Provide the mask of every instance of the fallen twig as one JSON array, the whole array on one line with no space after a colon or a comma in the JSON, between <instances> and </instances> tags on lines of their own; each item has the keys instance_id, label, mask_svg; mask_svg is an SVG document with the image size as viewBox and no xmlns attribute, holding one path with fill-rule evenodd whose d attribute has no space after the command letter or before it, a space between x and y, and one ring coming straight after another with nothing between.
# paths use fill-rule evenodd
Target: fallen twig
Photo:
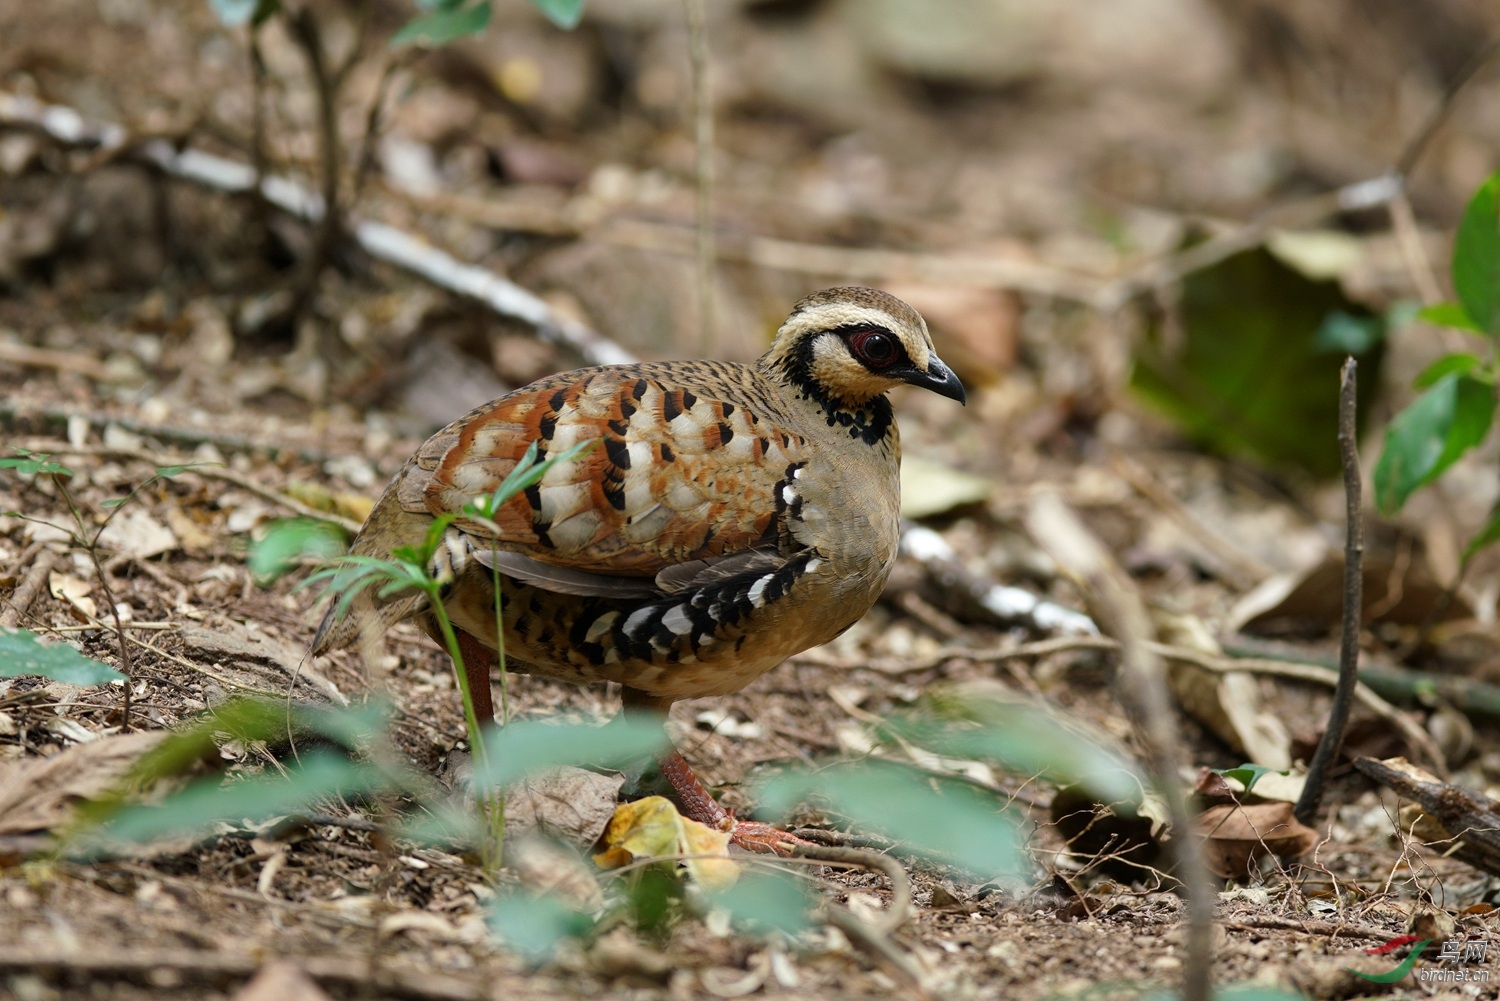
<instances>
[{"instance_id":1,"label":"fallen twig","mask_svg":"<svg viewBox=\"0 0 1500 1001\"><path fill-rule=\"evenodd\" d=\"M1444 852L1488 873L1500 875L1500 805L1488 798L1454 785L1433 781L1433 777L1399 761L1400 767L1368 757L1359 757L1354 760L1355 768L1370 779L1419 804L1426 815L1441 831L1417 831L1429 844L1451 842Z\"/></svg>"},{"instance_id":2,"label":"fallen twig","mask_svg":"<svg viewBox=\"0 0 1500 1001\"><path fill-rule=\"evenodd\" d=\"M793 856L822 863L877 871L884 875L891 885L891 899L883 919L879 924L870 926L870 931L881 937L887 936L897 930L910 919L912 908L912 896L910 879L905 870L896 860L877 851L845 846L815 845L800 845Z\"/></svg>"},{"instance_id":3,"label":"fallen twig","mask_svg":"<svg viewBox=\"0 0 1500 1001\"><path fill-rule=\"evenodd\" d=\"M16 628L35 600L47 587L51 571L55 567L56 554L44 547L37 554L31 567L15 588L0 615L0 627L11 629Z\"/></svg>"},{"instance_id":4,"label":"fallen twig","mask_svg":"<svg viewBox=\"0 0 1500 1001\"><path fill-rule=\"evenodd\" d=\"M133 139L122 126L87 122L72 108L46 104L14 94L0 93L0 124L37 129L59 143L80 148L118 151L122 158L148 165L173 177L231 194L247 194L258 189L266 202L281 211L310 224L321 224L326 213L322 197L289 178L271 175L259 179L251 166L193 149L179 149L165 140L149 140L132 146ZM572 349L592 364L629 363L635 356L583 324L560 315L535 294L489 270L467 264L397 228L370 220L346 219L349 238L367 254L455 294L477 300L497 314L531 325L541 337Z\"/></svg>"},{"instance_id":5,"label":"fallen twig","mask_svg":"<svg viewBox=\"0 0 1500 1001\"><path fill-rule=\"evenodd\" d=\"M998 663L1011 660L1043 657L1065 652L1085 650L1119 651L1119 641L1109 637L1083 634L984 649L964 646L946 646L922 655L912 655L898 659L859 661L831 658L812 650L798 655L798 659L838 668L865 667L885 674L900 675L931 670L950 660L965 660L976 663ZM1398 728L1411 746L1421 750L1433 768L1443 771L1442 756L1430 734L1384 698L1380 689L1387 688L1403 696L1414 696L1433 683L1431 674L1383 668L1361 668L1354 696L1372 711ZM1242 655L1249 647L1221 657L1190 648L1148 641L1147 649L1164 658L1192 664L1217 673L1246 672L1297 680L1332 687L1338 682L1333 669L1316 663ZM1486 705L1500 718L1500 686L1472 684L1466 686L1470 700Z\"/></svg>"},{"instance_id":6,"label":"fallen twig","mask_svg":"<svg viewBox=\"0 0 1500 1001\"><path fill-rule=\"evenodd\" d=\"M1266 915L1261 915L1222 920L1221 925L1228 930L1250 930L1271 929L1299 931L1309 935L1326 936L1332 939L1341 936L1383 943L1393 937L1393 930L1326 921Z\"/></svg>"},{"instance_id":7,"label":"fallen twig","mask_svg":"<svg viewBox=\"0 0 1500 1001\"><path fill-rule=\"evenodd\" d=\"M109 382L114 376L109 367L90 354L36 347L7 340L0 340L0 363L12 364L20 367L43 368L76 373L94 381Z\"/></svg>"}]
</instances>

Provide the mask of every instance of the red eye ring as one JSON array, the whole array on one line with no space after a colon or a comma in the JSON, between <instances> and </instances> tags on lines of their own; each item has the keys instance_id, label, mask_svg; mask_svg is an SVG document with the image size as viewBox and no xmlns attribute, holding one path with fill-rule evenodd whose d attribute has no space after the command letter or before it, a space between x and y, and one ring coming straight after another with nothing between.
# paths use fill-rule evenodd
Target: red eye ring
<instances>
[{"instance_id":1,"label":"red eye ring","mask_svg":"<svg viewBox=\"0 0 1500 1001\"><path fill-rule=\"evenodd\" d=\"M876 329L858 330L849 336L847 342L852 353L856 359L873 370L883 370L896 364L903 355L895 338L887 332Z\"/></svg>"}]
</instances>

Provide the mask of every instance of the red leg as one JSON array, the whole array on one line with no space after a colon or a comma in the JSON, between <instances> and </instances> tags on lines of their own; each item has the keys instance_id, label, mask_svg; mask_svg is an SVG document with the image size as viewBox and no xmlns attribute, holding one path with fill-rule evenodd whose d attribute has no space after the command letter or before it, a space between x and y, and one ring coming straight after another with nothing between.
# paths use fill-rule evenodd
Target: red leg
<instances>
[{"instance_id":1,"label":"red leg","mask_svg":"<svg viewBox=\"0 0 1500 1001\"><path fill-rule=\"evenodd\" d=\"M490 681L490 667L496 660L495 652L487 647L466 631L458 629L456 633L460 652L462 656L466 678L474 708L476 719L482 724L494 720L494 712Z\"/></svg>"},{"instance_id":2,"label":"red leg","mask_svg":"<svg viewBox=\"0 0 1500 1001\"><path fill-rule=\"evenodd\" d=\"M663 775L672 787L683 811L687 816L717 830L730 833L732 843L744 850L764 854L792 855L797 845L809 843L769 824L752 821L739 821L715 800L679 752L673 748L658 756L657 761ZM648 712L664 720L672 701L659 699L625 686L622 691L623 711L634 713Z\"/></svg>"}]
</instances>

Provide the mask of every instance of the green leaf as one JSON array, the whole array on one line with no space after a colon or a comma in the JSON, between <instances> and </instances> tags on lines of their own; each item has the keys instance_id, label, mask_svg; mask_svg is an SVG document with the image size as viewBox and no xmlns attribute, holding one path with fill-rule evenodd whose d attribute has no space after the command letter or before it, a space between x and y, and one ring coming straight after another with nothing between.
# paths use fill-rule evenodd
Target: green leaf
<instances>
[{"instance_id":1,"label":"green leaf","mask_svg":"<svg viewBox=\"0 0 1500 1001\"><path fill-rule=\"evenodd\" d=\"M210 5L222 24L227 27L238 27L248 23L259 26L279 9L278 0L210 0Z\"/></svg>"},{"instance_id":2,"label":"green leaf","mask_svg":"<svg viewBox=\"0 0 1500 1001\"><path fill-rule=\"evenodd\" d=\"M1318 352L1345 355L1363 355L1370 351L1383 340L1386 332L1385 320L1381 317L1369 316L1358 316L1339 309L1328 313L1314 335L1314 347Z\"/></svg>"},{"instance_id":3,"label":"green leaf","mask_svg":"<svg viewBox=\"0 0 1500 1001\"><path fill-rule=\"evenodd\" d=\"M1472 332L1483 333L1459 302L1444 302L1423 308L1416 313L1416 319L1433 325L1453 327Z\"/></svg>"},{"instance_id":4,"label":"green leaf","mask_svg":"<svg viewBox=\"0 0 1500 1001\"><path fill-rule=\"evenodd\" d=\"M1446 376L1453 373L1466 374L1483 365L1481 359L1474 355L1462 353L1454 353L1442 356L1434 361L1415 378L1413 386L1420 389L1430 387Z\"/></svg>"},{"instance_id":5,"label":"green leaf","mask_svg":"<svg viewBox=\"0 0 1500 1001\"><path fill-rule=\"evenodd\" d=\"M1491 336L1500 335L1500 173L1495 173L1483 183L1469 203L1456 234L1453 255L1452 278L1459 300L1475 326Z\"/></svg>"},{"instance_id":6,"label":"green leaf","mask_svg":"<svg viewBox=\"0 0 1500 1001\"><path fill-rule=\"evenodd\" d=\"M857 829L877 831L909 844L915 852L947 864L953 864L981 879L1024 880L1026 871L1025 845L1016 825L995 797L967 783L933 777L883 761L838 762L816 771L793 770L772 778L759 791L758 800L770 810L783 813L812 796L827 802L837 812L849 818Z\"/></svg>"},{"instance_id":7,"label":"green leaf","mask_svg":"<svg viewBox=\"0 0 1500 1001\"><path fill-rule=\"evenodd\" d=\"M49 456L44 454L34 454L17 449L23 454L17 457L0 458L0 469L13 469L24 475L49 475L70 477L74 475L71 469L59 463L49 461Z\"/></svg>"},{"instance_id":8,"label":"green leaf","mask_svg":"<svg viewBox=\"0 0 1500 1001\"><path fill-rule=\"evenodd\" d=\"M1386 433L1385 444L1374 473L1376 501L1381 513L1392 514L1401 508L1412 492L1435 479L1465 452L1483 440L1493 419L1495 404L1494 387L1466 375L1451 373L1442 377L1393 419Z\"/></svg>"},{"instance_id":9,"label":"green leaf","mask_svg":"<svg viewBox=\"0 0 1500 1001\"><path fill-rule=\"evenodd\" d=\"M329 558L342 553L347 546L343 531L329 522L308 518L295 518L276 521L268 526L261 538L250 543L247 565L253 576L262 583L269 583L289 571L301 557Z\"/></svg>"},{"instance_id":10,"label":"green leaf","mask_svg":"<svg viewBox=\"0 0 1500 1001\"><path fill-rule=\"evenodd\" d=\"M383 597L410 588L424 589L430 582L425 575L425 570L399 561L359 555L349 555L338 558L331 566L319 570L310 575L293 590L297 590L323 583L323 595L336 598L335 615L344 615L361 592L383 582L379 592Z\"/></svg>"},{"instance_id":11,"label":"green leaf","mask_svg":"<svg viewBox=\"0 0 1500 1001\"><path fill-rule=\"evenodd\" d=\"M545 960L564 939L586 936L594 925L590 916L572 908L557 895L532 896L513 893L495 899L490 909L489 926L508 946L533 961Z\"/></svg>"},{"instance_id":12,"label":"green leaf","mask_svg":"<svg viewBox=\"0 0 1500 1001\"><path fill-rule=\"evenodd\" d=\"M1275 774L1286 775L1290 773L1286 770L1277 770L1268 768L1251 763L1246 763L1234 768L1216 770L1219 775L1236 780L1244 786L1246 794L1250 793L1256 783L1266 774Z\"/></svg>"},{"instance_id":13,"label":"green leaf","mask_svg":"<svg viewBox=\"0 0 1500 1001\"><path fill-rule=\"evenodd\" d=\"M244 780L224 782L217 778L200 780L156 805L134 804L117 810L99 826L82 833L79 845L87 854L149 843L164 837L203 836L216 824L251 826L271 818L304 812L328 797L370 794L389 787L391 782L376 768L330 752L312 752L284 773L270 773Z\"/></svg>"},{"instance_id":14,"label":"green leaf","mask_svg":"<svg viewBox=\"0 0 1500 1001\"><path fill-rule=\"evenodd\" d=\"M95 686L117 681L127 681L126 676L100 661L87 657L74 648L64 643L44 645L37 634L21 629L0 629L0 678L11 678L24 676L41 676L52 680L80 686Z\"/></svg>"},{"instance_id":15,"label":"green leaf","mask_svg":"<svg viewBox=\"0 0 1500 1001\"><path fill-rule=\"evenodd\" d=\"M476 35L484 31L490 21L491 7L489 0L480 0L471 6L447 6L435 8L433 12L413 19L396 32L389 42L390 48L399 48L414 44L421 44L432 47L440 47L456 40Z\"/></svg>"},{"instance_id":16,"label":"green leaf","mask_svg":"<svg viewBox=\"0 0 1500 1001\"><path fill-rule=\"evenodd\" d=\"M232 698L195 718L193 722L168 737L134 763L119 795L102 800L98 814L105 815L118 806L124 790L147 787L163 779L182 775L215 756L219 745L227 738L248 742L283 743L291 739L316 735L331 739L351 749L371 744L389 721L390 710L387 704L374 700L363 706L347 708L315 706L260 698Z\"/></svg>"},{"instance_id":17,"label":"green leaf","mask_svg":"<svg viewBox=\"0 0 1500 1001\"><path fill-rule=\"evenodd\" d=\"M1185 278L1176 312L1178 325L1161 318L1138 344L1131 386L1146 402L1176 422L1189 438L1218 452L1249 457L1275 467L1299 469L1318 477L1338 474L1338 384L1342 353L1329 353L1319 346L1318 332L1323 329L1325 343L1336 335L1348 340L1350 324L1337 320L1331 333L1326 327L1332 314L1341 313L1360 322L1367 312L1347 297L1335 281L1310 280L1265 250L1248 250ZM1384 342L1380 341L1359 355L1361 410L1377 389Z\"/></svg>"},{"instance_id":18,"label":"green leaf","mask_svg":"<svg viewBox=\"0 0 1500 1001\"><path fill-rule=\"evenodd\" d=\"M155 474L160 477L170 479L196 468L206 466L223 466L222 462L216 462L200 461L174 465L156 467Z\"/></svg>"},{"instance_id":19,"label":"green leaf","mask_svg":"<svg viewBox=\"0 0 1500 1001\"><path fill-rule=\"evenodd\" d=\"M488 519L494 519L502 506L517 495L542 480L549 471L558 464L572 461L585 452L601 444L602 438L593 438L579 443L538 463L539 443L533 440L521 458L506 477L491 495L480 497L464 507L465 513Z\"/></svg>"},{"instance_id":20,"label":"green leaf","mask_svg":"<svg viewBox=\"0 0 1500 1001\"><path fill-rule=\"evenodd\" d=\"M711 903L726 910L737 925L756 932L779 931L788 935L794 935L812 926L812 912L816 902L805 882L785 872L775 870L764 871L746 869L731 886L721 890L707 891L706 896Z\"/></svg>"},{"instance_id":21,"label":"green leaf","mask_svg":"<svg viewBox=\"0 0 1500 1001\"><path fill-rule=\"evenodd\" d=\"M554 725L535 720L513 722L486 737L489 761L487 768L477 768L473 780L475 789L504 789L533 774L562 765L586 765L605 768L622 767L639 761L669 746L665 733L658 723L634 719L618 718L603 727L573 724Z\"/></svg>"},{"instance_id":22,"label":"green leaf","mask_svg":"<svg viewBox=\"0 0 1500 1001\"><path fill-rule=\"evenodd\" d=\"M577 26L583 14L584 0L532 0L533 4L557 27L570 30Z\"/></svg>"}]
</instances>

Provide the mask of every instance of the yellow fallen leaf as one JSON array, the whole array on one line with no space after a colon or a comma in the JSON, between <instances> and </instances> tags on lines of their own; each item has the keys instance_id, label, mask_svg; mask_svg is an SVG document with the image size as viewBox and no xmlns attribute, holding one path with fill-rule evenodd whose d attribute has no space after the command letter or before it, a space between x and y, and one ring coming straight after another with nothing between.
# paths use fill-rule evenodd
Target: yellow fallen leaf
<instances>
[{"instance_id":1,"label":"yellow fallen leaf","mask_svg":"<svg viewBox=\"0 0 1500 1001\"><path fill-rule=\"evenodd\" d=\"M618 868L638 859L696 856L683 859L692 879L707 888L724 888L733 884L739 875L739 864L728 857L729 835L680 814L674 804L664 797L654 796L618 806L603 836L606 850L595 855L593 860L603 868Z\"/></svg>"}]
</instances>

